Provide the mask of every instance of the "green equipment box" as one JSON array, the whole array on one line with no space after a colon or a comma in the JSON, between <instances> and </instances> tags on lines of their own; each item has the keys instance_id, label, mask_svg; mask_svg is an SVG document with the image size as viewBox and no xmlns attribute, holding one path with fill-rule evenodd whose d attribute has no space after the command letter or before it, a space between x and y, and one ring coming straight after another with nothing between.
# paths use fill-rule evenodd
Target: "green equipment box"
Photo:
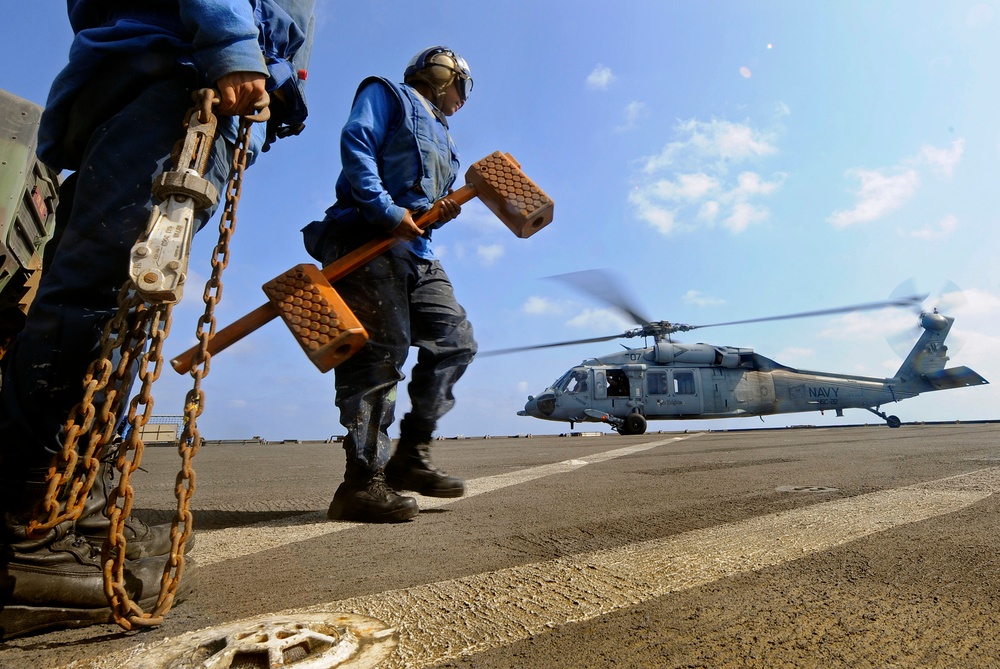
<instances>
[{"instance_id":1,"label":"green equipment box","mask_svg":"<svg viewBox=\"0 0 1000 669\"><path fill-rule=\"evenodd\" d=\"M10 341L22 327L24 315L33 296L42 264L44 246L52 238L55 222L55 210L58 199L58 175L36 159L37 130L43 107L0 89L0 359L6 351Z\"/></svg>"}]
</instances>

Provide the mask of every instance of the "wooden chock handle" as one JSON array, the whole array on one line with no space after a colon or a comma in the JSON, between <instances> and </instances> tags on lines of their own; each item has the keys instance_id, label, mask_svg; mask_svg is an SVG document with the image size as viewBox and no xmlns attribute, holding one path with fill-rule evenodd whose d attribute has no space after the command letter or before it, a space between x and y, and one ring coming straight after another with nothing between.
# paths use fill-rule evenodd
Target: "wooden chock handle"
<instances>
[{"instance_id":1,"label":"wooden chock handle","mask_svg":"<svg viewBox=\"0 0 1000 669\"><path fill-rule=\"evenodd\" d=\"M225 327L217 331L208 343L207 350L210 356L220 352L277 317L279 312L271 302L267 302ZM365 244L323 268L322 273L331 284L380 255L400 242L399 238L387 236L369 242ZM189 372L200 347L196 346L185 351L170 361L172 366L177 373L183 374ZM476 196L476 188L469 183L445 197L460 205L468 202ZM419 216L414 222L419 227L424 228L440 220L441 205L438 201L433 207Z\"/></svg>"}]
</instances>

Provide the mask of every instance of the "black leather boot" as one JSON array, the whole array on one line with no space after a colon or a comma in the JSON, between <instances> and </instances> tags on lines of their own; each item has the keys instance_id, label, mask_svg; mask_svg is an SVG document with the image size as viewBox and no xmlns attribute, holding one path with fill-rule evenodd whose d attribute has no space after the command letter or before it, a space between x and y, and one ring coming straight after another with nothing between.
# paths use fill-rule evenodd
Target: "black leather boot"
<instances>
[{"instance_id":1,"label":"black leather boot","mask_svg":"<svg viewBox=\"0 0 1000 669\"><path fill-rule=\"evenodd\" d=\"M73 529L72 520L61 523L39 538L28 537L26 528L36 504L45 493L44 474L35 471L31 481L5 479L2 549L0 556L0 640L53 629L70 628L112 622L111 612L104 591L100 551ZM169 556L139 558L125 561L125 587L129 597L147 611L153 609L159 594L161 577ZM195 563L188 557L174 601L178 603L191 593L196 575Z\"/></svg>"},{"instance_id":2,"label":"black leather boot","mask_svg":"<svg viewBox=\"0 0 1000 669\"><path fill-rule=\"evenodd\" d=\"M419 510L415 500L411 497L400 495L386 485L385 476L381 473L368 477L347 474L343 483L338 487L328 511L328 519L378 523L393 523L406 521L416 516Z\"/></svg>"},{"instance_id":3,"label":"black leather boot","mask_svg":"<svg viewBox=\"0 0 1000 669\"><path fill-rule=\"evenodd\" d=\"M457 477L450 476L438 469L430 462L429 451L434 425L420 421L407 414L402 420L400 426L401 433L395 452L388 462L385 468L386 481L393 489L413 491L426 496L444 498L462 497L465 491L464 481Z\"/></svg>"},{"instance_id":4,"label":"black leather boot","mask_svg":"<svg viewBox=\"0 0 1000 669\"><path fill-rule=\"evenodd\" d=\"M84 537L99 550L110 528L110 518L107 513L107 502L109 493L117 487L118 473L113 463L114 456L102 457L98 473L80 517L76 522L76 531ZM171 524L165 524L150 526L132 515L125 520L126 559L134 559L169 554L172 547L170 535ZM185 545L185 553L189 552L194 544L194 536L191 535Z\"/></svg>"}]
</instances>

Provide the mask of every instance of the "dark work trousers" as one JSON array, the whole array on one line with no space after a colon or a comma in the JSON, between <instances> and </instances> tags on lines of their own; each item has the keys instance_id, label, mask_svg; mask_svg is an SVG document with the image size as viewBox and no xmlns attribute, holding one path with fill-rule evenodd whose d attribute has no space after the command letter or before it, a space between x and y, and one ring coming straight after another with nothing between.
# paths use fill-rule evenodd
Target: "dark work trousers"
<instances>
[{"instance_id":1,"label":"dark work trousers","mask_svg":"<svg viewBox=\"0 0 1000 669\"><path fill-rule=\"evenodd\" d=\"M81 168L66 180L57 214L58 242L54 250L46 248L47 261L36 298L32 303L24 329L4 364L6 368L0 400L0 446L4 465L45 466L62 447L61 430L71 409L82 399L82 383L85 371L100 351L100 340L105 323L116 313L118 291L128 276L131 247L146 227L153 202L150 189L154 176L172 168L170 153L176 141L183 138L186 111L193 106L188 77L176 76L154 81L133 92L116 111L87 133L89 138L82 146ZM232 146L218 133L213 150L213 156L205 176L223 193L231 162ZM211 210L198 212L196 224L201 227L211 215Z\"/></svg>"},{"instance_id":2,"label":"dark work trousers","mask_svg":"<svg viewBox=\"0 0 1000 669\"><path fill-rule=\"evenodd\" d=\"M418 258L400 244L338 281L334 287L368 331L369 340L359 352L339 365L335 369L336 399L342 425L348 430L344 444L347 458L346 478L363 480L382 470L391 454L391 444L387 431L394 419L397 384L404 379L402 371L410 345L419 349L408 390L412 406L411 414L418 422L433 425L455 405L453 388L475 356L477 346L465 311L457 302L449 279L438 261Z\"/></svg>"}]
</instances>

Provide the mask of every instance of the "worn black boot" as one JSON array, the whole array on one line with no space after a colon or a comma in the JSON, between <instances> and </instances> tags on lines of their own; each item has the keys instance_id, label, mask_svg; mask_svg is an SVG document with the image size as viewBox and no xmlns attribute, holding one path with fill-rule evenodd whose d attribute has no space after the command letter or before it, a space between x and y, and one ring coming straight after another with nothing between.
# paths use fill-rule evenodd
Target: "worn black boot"
<instances>
[{"instance_id":1,"label":"worn black boot","mask_svg":"<svg viewBox=\"0 0 1000 669\"><path fill-rule=\"evenodd\" d=\"M385 477L381 472L370 477L348 476L338 488L331 503L327 515L331 520L341 520L377 523L393 523L406 521L416 516L419 510L415 500L411 497L400 495L386 485Z\"/></svg>"},{"instance_id":2,"label":"worn black boot","mask_svg":"<svg viewBox=\"0 0 1000 669\"><path fill-rule=\"evenodd\" d=\"M84 536L91 544L100 549L110 526L110 518L107 513L107 502L109 493L117 487L117 471L113 464L114 455L102 457L98 473L75 527L76 532ZM165 524L150 526L132 515L125 520L126 559L135 559L169 554L172 547L170 534L171 524ZM195 543L192 534L185 544L185 553L189 552Z\"/></svg>"},{"instance_id":3,"label":"worn black boot","mask_svg":"<svg viewBox=\"0 0 1000 669\"><path fill-rule=\"evenodd\" d=\"M104 591L100 551L73 529L72 520L61 523L39 538L30 538L25 531L36 504L45 493L44 473L35 472L31 481L4 480L2 540L0 559L0 640L54 629L71 628L111 622L112 616ZM125 560L125 586L127 594L145 610L151 610L158 598L162 573L168 562L168 555ZM174 602L184 600L191 593L196 575L194 562L188 557Z\"/></svg>"},{"instance_id":4,"label":"worn black boot","mask_svg":"<svg viewBox=\"0 0 1000 669\"><path fill-rule=\"evenodd\" d=\"M415 419L408 413L402 420L400 426L401 433L395 452L386 465L385 472L387 482L393 489L413 491L426 496L444 498L462 497L465 491L464 481L457 477L450 476L438 469L430 462L429 451L434 425Z\"/></svg>"}]
</instances>

